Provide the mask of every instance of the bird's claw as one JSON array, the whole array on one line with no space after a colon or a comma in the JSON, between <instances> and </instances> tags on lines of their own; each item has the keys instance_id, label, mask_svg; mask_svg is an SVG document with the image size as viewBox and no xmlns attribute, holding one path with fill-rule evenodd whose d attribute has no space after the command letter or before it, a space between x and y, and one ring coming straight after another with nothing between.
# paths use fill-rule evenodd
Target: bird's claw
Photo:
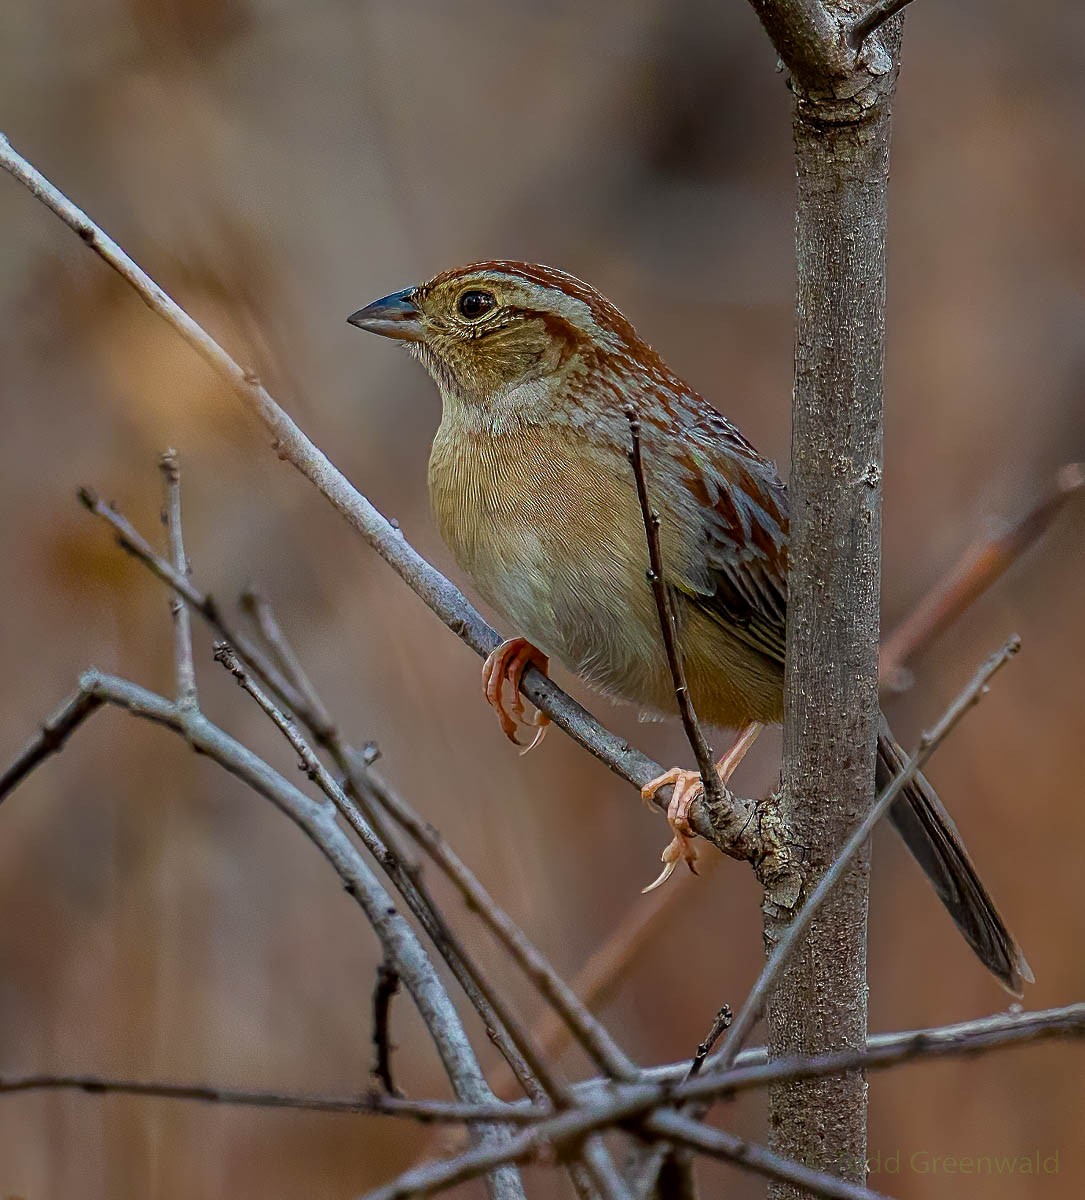
<instances>
[{"instance_id":1,"label":"bird's claw","mask_svg":"<svg viewBox=\"0 0 1085 1200\"><path fill-rule=\"evenodd\" d=\"M657 793L665 786L674 785L667 809L667 819L674 836L662 854L663 869L657 878L641 892L648 893L668 881L679 861L684 861L693 873L697 874L695 863L696 859L695 834L689 819L692 804L704 790L699 772L672 768L651 781L641 789L641 797L650 807L654 804ZM726 787L733 773L761 731L762 725L752 721L741 729L732 746L716 765L721 784Z\"/></svg>"},{"instance_id":2,"label":"bird's claw","mask_svg":"<svg viewBox=\"0 0 1085 1200\"><path fill-rule=\"evenodd\" d=\"M546 714L539 711L528 717L519 689L523 674L531 665L547 675L549 663L548 657L524 638L512 638L503 642L486 658L482 671L482 681L485 698L494 709L503 733L512 742L521 747L521 756L528 753L541 742L551 722ZM519 740L518 729L520 725L536 727L536 731L530 742L525 745ZM504 700L504 686L507 681L512 687L512 697L507 707Z\"/></svg>"}]
</instances>

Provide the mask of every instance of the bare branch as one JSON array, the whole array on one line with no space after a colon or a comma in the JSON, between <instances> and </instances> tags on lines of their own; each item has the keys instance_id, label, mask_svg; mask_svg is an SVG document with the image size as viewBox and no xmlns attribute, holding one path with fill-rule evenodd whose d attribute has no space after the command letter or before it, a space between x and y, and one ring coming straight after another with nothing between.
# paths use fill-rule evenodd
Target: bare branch
<instances>
[{"instance_id":1,"label":"bare branch","mask_svg":"<svg viewBox=\"0 0 1085 1200\"><path fill-rule=\"evenodd\" d=\"M883 691L900 692L908 686L908 663L923 649L930 645L1012 566L1046 532L1069 498L1085 487L1085 465L1069 462L1056 473L1053 486L1017 521L1004 529L975 538L944 577L928 591L883 643L880 653L880 674Z\"/></svg>"},{"instance_id":2,"label":"bare branch","mask_svg":"<svg viewBox=\"0 0 1085 1200\"><path fill-rule=\"evenodd\" d=\"M697 716L687 683L672 600L664 574L660 536L660 516L652 507L649 497L641 444L641 423L635 407L629 404L624 410L630 428L631 448L628 456L634 475L647 543L649 567L646 574L654 597L666 656L684 731L697 763L705 796L712 804L719 806L725 803L723 787L715 769L712 750L707 741Z\"/></svg>"},{"instance_id":3,"label":"bare branch","mask_svg":"<svg viewBox=\"0 0 1085 1200\"><path fill-rule=\"evenodd\" d=\"M333 866L347 891L361 907L388 958L393 962L422 1016L459 1100L469 1103L488 1104L496 1101L482 1074L459 1017L423 947L386 892L335 819L335 807L328 802L315 801L296 788L253 753L210 722L198 709L186 710L131 682L89 670L80 680L83 692L173 731L274 804L304 832ZM523 1193L517 1174L501 1170L487 1179L493 1200L521 1200ZM507 1136L500 1128L484 1123L474 1127L479 1146L497 1147Z\"/></svg>"},{"instance_id":4,"label":"bare branch","mask_svg":"<svg viewBox=\"0 0 1085 1200\"><path fill-rule=\"evenodd\" d=\"M878 0L864 15L852 23L847 32L847 44L858 53L866 38L907 6L912 0Z\"/></svg>"},{"instance_id":5,"label":"bare branch","mask_svg":"<svg viewBox=\"0 0 1085 1200\"><path fill-rule=\"evenodd\" d=\"M137 292L145 304L165 320L205 360L271 435L273 449L302 473L444 623L480 656L486 656L502 640L459 590L414 550L402 535L330 462L265 390L256 375L238 365L222 347L157 285L117 244L0 136L0 165L49 208ZM662 773L662 767L617 735L603 728L586 710L534 667L525 671L520 691L539 709L606 766L639 789ZM727 843L727 835L717 835L705 806L694 804L690 822L699 835L718 844ZM251 662L250 647L235 635L228 639L243 659ZM83 502L108 520L109 510L87 495ZM655 803L666 809L668 789L661 789ZM184 584L160 575L184 595ZM215 624L213 602L210 612L200 609ZM297 702L287 705L297 712Z\"/></svg>"},{"instance_id":6,"label":"bare branch","mask_svg":"<svg viewBox=\"0 0 1085 1200\"><path fill-rule=\"evenodd\" d=\"M180 577L187 578L190 573L190 566L186 556L183 537L181 505L180 471L177 453L174 449L168 449L161 455L159 463L163 477L165 494L164 519L167 529L171 566ZM170 595L170 607L174 632L174 660L178 706L194 709L198 701L193 653L190 613L186 604L177 593Z\"/></svg>"},{"instance_id":7,"label":"bare branch","mask_svg":"<svg viewBox=\"0 0 1085 1200\"><path fill-rule=\"evenodd\" d=\"M254 622L264 642L270 649L282 674L304 699L303 707L296 710L299 716L304 712L304 722L323 745L338 736L335 722L323 703L294 650L285 636L270 604L266 598L250 588L241 594L241 608Z\"/></svg>"},{"instance_id":8,"label":"bare branch","mask_svg":"<svg viewBox=\"0 0 1085 1200\"><path fill-rule=\"evenodd\" d=\"M363 818L355 805L326 769L290 719L278 710L271 700L249 676L225 643L216 644L215 657L253 698L293 747L307 775L332 802L335 808L344 815L372 853L381 855L386 870L395 868L393 857ZM490 989L487 998L502 1025L525 1060L535 1084L529 1093L536 1099L542 1098L538 1089L558 1108L567 1108L574 1103L573 1093L567 1081L534 1044L530 1034L497 989ZM618 1176L604 1167L603 1147L588 1146L582 1159L585 1170L606 1200L625 1200L625 1188Z\"/></svg>"},{"instance_id":9,"label":"bare branch","mask_svg":"<svg viewBox=\"0 0 1085 1200\"><path fill-rule=\"evenodd\" d=\"M696 1077L701 1071L705 1061L714 1048L718 1040L733 1022L734 1015L729 1005L725 1004L717 1012L710 1029L703 1041L698 1046L695 1054L690 1064L686 1077L687 1082Z\"/></svg>"},{"instance_id":10,"label":"bare branch","mask_svg":"<svg viewBox=\"0 0 1085 1200\"><path fill-rule=\"evenodd\" d=\"M262 678L275 678L277 685L276 690L287 707L295 711L304 704L304 699L288 680L284 679L257 645L240 631L229 625L212 596L198 590L185 575L178 572L173 565L159 554L123 515L113 507L103 502L93 490L83 487L78 490L78 498L87 510L110 525L116 533L119 546L135 557L206 620Z\"/></svg>"},{"instance_id":11,"label":"bare branch","mask_svg":"<svg viewBox=\"0 0 1085 1200\"><path fill-rule=\"evenodd\" d=\"M352 1096L336 1096L224 1087L216 1085L134 1080L87 1074L34 1073L23 1075L0 1075L0 1094L48 1091L80 1091L93 1095L119 1094L260 1108L283 1108L310 1111L408 1118L423 1124L484 1122L518 1124L536 1122L553 1112L532 1105L476 1104L430 1100L414 1100L373 1092Z\"/></svg>"},{"instance_id":12,"label":"bare branch","mask_svg":"<svg viewBox=\"0 0 1085 1200\"><path fill-rule=\"evenodd\" d=\"M103 705L102 699L81 689L64 701L58 709L44 721L37 736L32 740L0 776L0 804L39 765L49 757L63 749L68 739L85 720Z\"/></svg>"},{"instance_id":13,"label":"bare branch","mask_svg":"<svg viewBox=\"0 0 1085 1200\"><path fill-rule=\"evenodd\" d=\"M384 808L423 848L460 892L467 904L480 918L566 1024L583 1048L602 1070L615 1079L631 1079L639 1074L637 1068L618 1046L610 1035L548 961L498 904L434 826L422 820L393 788L374 771L366 769L362 777ZM552 1057L546 1048L539 1048L544 1057Z\"/></svg>"},{"instance_id":14,"label":"bare branch","mask_svg":"<svg viewBox=\"0 0 1085 1200\"><path fill-rule=\"evenodd\" d=\"M854 856L864 844L875 826L907 783L919 772L927 760L963 717L986 694L991 679L1020 648L1020 639L1015 636L982 666L930 731L923 734L918 747L903 769L889 785L853 832L792 921L771 955L729 1031L719 1054L719 1065L725 1067L732 1065L760 1016L789 958L805 934L819 907L842 877Z\"/></svg>"},{"instance_id":15,"label":"bare branch","mask_svg":"<svg viewBox=\"0 0 1085 1200\"><path fill-rule=\"evenodd\" d=\"M373 1030L372 1037L375 1053L373 1074L378 1079L387 1095L401 1097L402 1093L394 1084L391 1067L390 1017L392 1000L399 990L400 981L398 973L390 962L384 960L378 965L373 995Z\"/></svg>"}]
</instances>

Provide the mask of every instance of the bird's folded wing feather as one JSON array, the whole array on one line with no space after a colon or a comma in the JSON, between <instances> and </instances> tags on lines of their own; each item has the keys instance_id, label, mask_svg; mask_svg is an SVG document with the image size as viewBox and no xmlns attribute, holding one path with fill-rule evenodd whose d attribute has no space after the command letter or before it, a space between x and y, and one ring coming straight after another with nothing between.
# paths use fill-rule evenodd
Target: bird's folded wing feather
<instances>
[{"instance_id":1,"label":"bird's folded wing feather","mask_svg":"<svg viewBox=\"0 0 1085 1200\"><path fill-rule=\"evenodd\" d=\"M685 471L687 485L696 502L700 525L689 548L704 561L692 561L676 582L678 587L700 609L727 626L729 631L772 660L784 662L786 620L788 509L786 489L771 463L761 458L730 423L714 412L699 419L688 433L693 434L677 453L678 465Z\"/></svg>"}]
</instances>

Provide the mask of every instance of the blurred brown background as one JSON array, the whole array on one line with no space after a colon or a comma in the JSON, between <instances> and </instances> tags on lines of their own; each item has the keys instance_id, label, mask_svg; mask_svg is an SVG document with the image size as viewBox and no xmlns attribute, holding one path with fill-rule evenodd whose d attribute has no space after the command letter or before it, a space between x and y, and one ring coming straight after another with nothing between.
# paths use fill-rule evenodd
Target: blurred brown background
<instances>
[{"instance_id":1,"label":"blurred brown background","mask_svg":"<svg viewBox=\"0 0 1085 1200\"><path fill-rule=\"evenodd\" d=\"M425 505L425 460L439 411L432 385L404 354L343 324L354 307L450 265L497 255L550 261L592 281L615 300L671 362L786 468L792 315L792 171L787 94L756 20L740 0L608 0L590 5L499 1L45 0L8 11L0 51L0 110L7 135L243 359L415 544L448 570ZM0 714L0 757L11 757L89 663L168 688L168 617L164 592L75 504L74 487L91 483L157 537L157 451L177 445L185 472L186 534L198 581L226 600L250 580L265 588L350 737L380 741L386 771L443 831L563 970L572 974L640 899L666 835L632 792L557 734L525 761L504 742L478 693L478 664L263 440L196 358L51 216L6 176L0 180ZM324 861L271 807L168 735L105 712L0 810L0 1071L58 1069L346 1092L366 1085L374 941ZM889 629L979 530L1026 507L1065 460L1085 457L1085 12L1070 0L960 2L910 8L895 123L890 238L884 616ZM1061 1004L1085 993L1079 865L1085 825L1079 754L1085 741L1085 511L1078 500L1045 540L917 663L915 688L893 706L895 724L909 741L1011 630L1026 649L931 770L1036 970L1029 1006ZM363 1118L240 1111L161 1101L58 1095L0 1098L0 1196L347 1198L409 1163L427 1137L413 1126ZM1052 1045L971 1062L909 1067L872 1079L872 1153L901 1154L901 1174L874 1173L872 1184L901 1197L1078 1197L1085 1183L1079 1052ZM760 963L759 917L753 876L730 861L690 891L680 919L642 954L604 1015L625 1046L645 1063L689 1056L721 1001L740 1002ZM872 904L871 1013L877 1031L964 1019L999 1009L1006 999L970 955L897 841L878 839ZM289 772L290 756L216 667L198 630L207 710ZM973 1178L921 1173L930 1155L1027 1155L1058 1156L1057 1173ZM412 1093L444 1087L406 1000L395 1008L399 1071ZM689 758L678 729L646 726L596 700L594 709L664 762ZM761 1183L724 1170L705 1172L715 1194L758 1196ZM744 775L750 781L774 768L779 739L764 737ZM538 1006L485 941L477 945L533 1015ZM724 1116L763 1137L758 1105ZM532 1194L557 1193L535 1172ZM595 852L574 831L587 820Z\"/></svg>"}]
</instances>

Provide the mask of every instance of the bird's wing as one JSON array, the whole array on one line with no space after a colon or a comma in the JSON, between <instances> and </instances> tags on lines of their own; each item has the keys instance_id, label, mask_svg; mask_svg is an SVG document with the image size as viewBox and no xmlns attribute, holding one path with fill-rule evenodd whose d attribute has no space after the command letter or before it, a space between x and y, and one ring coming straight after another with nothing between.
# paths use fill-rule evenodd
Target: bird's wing
<instances>
[{"instance_id":1,"label":"bird's wing","mask_svg":"<svg viewBox=\"0 0 1085 1200\"><path fill-rule=\"evenodd\" d=\"M712 409L698 414L696 421L686 428L675 458L696 505L700 536L687 545L698 557L677 581L678 588L699 608L726 626L728 630L765 656L782 664L784 659L787 597L788 503L786 489L772 464L759 456L734 427Z\"/></svg>"}]
</instances>

